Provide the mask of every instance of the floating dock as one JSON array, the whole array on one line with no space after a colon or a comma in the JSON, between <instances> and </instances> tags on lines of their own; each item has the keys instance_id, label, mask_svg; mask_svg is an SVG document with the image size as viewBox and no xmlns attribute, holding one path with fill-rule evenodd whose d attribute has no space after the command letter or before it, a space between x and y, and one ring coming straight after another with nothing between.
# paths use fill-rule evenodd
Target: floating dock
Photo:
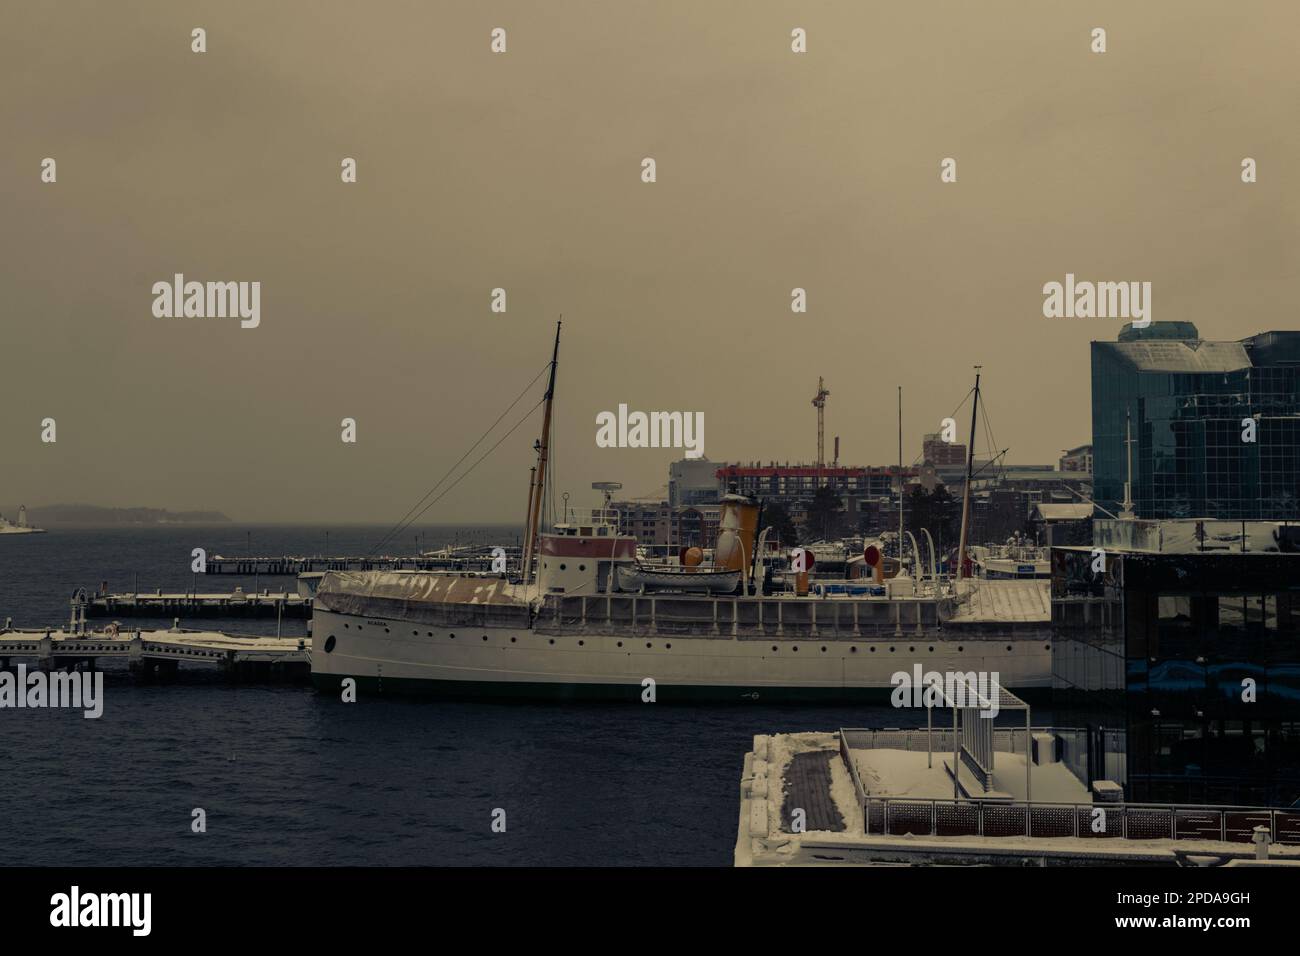
<instances>
[{"instance_id":1,"label":"floating dock","mask_svg":"<svg viewBox=\"0 0 1300 956\"><path fill-rule=\"evenodd\" d=\"M100 631L20 630L0 628L0 669L9 670L17 660L33 661L45 671L81 665L93 670L101 658L127 659L131 672L146 682L175 675L181 664L214 666L233 680L300 682L310 677L310 639L231 635L217 632L180 629L120 632L111 627Z\"/></svg>"},{"instance_id":2,"label":"floating dock","mask_svg":"<svg viewBox=\"0 0 1300 956\"><path fill-rule=\"evenodd\" d=\"M88 601L86 611L87 617L102 618L141 617L223 617L304 619L311 617L312 599L295 592L245 592L241 589L224 593L200 593L196 592L166 593L160 589L155 592L146 592L96 595Z\"/></svg>"}]
</instances>

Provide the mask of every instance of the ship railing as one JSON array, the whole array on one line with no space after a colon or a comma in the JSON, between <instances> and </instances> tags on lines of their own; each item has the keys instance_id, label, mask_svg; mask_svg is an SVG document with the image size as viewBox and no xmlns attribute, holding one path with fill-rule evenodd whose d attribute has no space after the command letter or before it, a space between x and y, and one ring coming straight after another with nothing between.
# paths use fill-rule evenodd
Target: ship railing
<instances>
[{"instance_id":1,"label":"ship railing","mask_svg":"<svg viewBox=\"0 0 1300 956\"><path fill-rule=\"evenodd\" d=\"M714 598L673 595L645 595L623 592L607 594L573 595L547 594L534 624L541 632L583 632L628 634L634 636L659 633L719 637L847 640L865 636L931 639L941 623L936 599L926 598L869 601L718 596Z\"/></svg>"},{"instance_id":2,"label":"ship railing","mask_svg":"<svg viewBox=\"0 0 1300 956\"><path fill-rule=\"evenodd\" d=\"M620 518L618 510L610 508L582 509L569 508L562 516L557 516L556 525L565 525L570 528L575 529L582 535L591 535L594 528L617 529Z\"/></svg>"},{"instance_id":3,"label":"ship railing","mask_svg":"<svg viewBox=\"0 0 1300 956\"><path fill-rule=\"evenodd\" d=\"M1245 844L1253 842L1257 828L1264 827L1273 843L1300 847L1300 810L1262 807L1181 805L1175 804L1017 802L1000 800L867 797L862 802L864 835L887 836L951 836L1126 839L1133 840L1208 841Z\"/></svg>"}]
</instances>

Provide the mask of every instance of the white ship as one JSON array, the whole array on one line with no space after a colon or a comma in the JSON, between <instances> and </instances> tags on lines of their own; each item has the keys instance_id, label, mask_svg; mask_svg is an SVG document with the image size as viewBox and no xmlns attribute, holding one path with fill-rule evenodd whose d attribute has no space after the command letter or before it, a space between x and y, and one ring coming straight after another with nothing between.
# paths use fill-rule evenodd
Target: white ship
<instances>
[{"instance_id":1,"label":"white ship","mask_svg":"<svg viewBox=\"0 0 1300 956\"><path fill-rule=\"evenodd\" d=\"M755 550L760 504L735 494L724 497L711 567L699 571L738 581L733 594L701 593L673 588L666 575L693 576L686 568L672 572L638 563L636 538L618 533L617 516L606 508L540 531L556 366L553 358L521 573L328 572L316 591L312 627L312 676L318 688L337 689L350 677L362 693L425 692L454 696L647 700L711 699L728 701L829 700L888 695L898 673L909 673L918 662L927 670L995 671L1004 687L1050 687L1050 626L1045 581L1036 605L972 600L972 591L1029 582L970 581L955 591L901 575L886 581L877 569L880 595L811 593L806 576L794 594L763 594ZM1003 621L989 612L1001 606L1014 609Z\"/></svg>"},{"instance_id":2,"label":"white ship","mask_svg":"<svg viewBox=\"0 0 1300 956\"><path fill-rule=\"evenodd\" d=\"M976 576L994 579L1050 578L1050 549L1016 542L1011 542L1004 545L974 546L969 549Z\"/></svg>"},{"instance_id":3,"label":"white ship","mask_svg":"<svg viewBox=\"0 0 1300 956\"><path fill-rule=\"evenodd\" d=\"M19 507L17 524L10 523L4 516L0 514L0 535L36 534L45 533L44 529L30 527L27 522L25 505Z\"/></svg>"}]
</instances>

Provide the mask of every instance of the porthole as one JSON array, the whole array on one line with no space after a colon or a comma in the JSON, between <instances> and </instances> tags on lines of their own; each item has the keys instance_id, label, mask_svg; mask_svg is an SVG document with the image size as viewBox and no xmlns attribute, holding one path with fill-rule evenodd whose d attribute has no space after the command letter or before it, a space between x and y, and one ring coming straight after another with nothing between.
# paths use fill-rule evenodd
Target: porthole
<instances>
[{"instance_id":1,"label":"porthole","mask_svg":"<svg viewBox=\"0 0 1300 956\"><path fill-rule=\"evenodd\" d=\"M895 647L891 645L889 649L891 653L895 652L896 648Z\"/></svg>"},{"instance_id":2,"label":"porthole","mask_svg":"<svg viewBox=\"0 0 1300 956\"><path fill-rule=\"evenodd\" d=\"M418 637L418 630L413 630L411 635Z\"/></svg>"},{"instance_id":3,"label":"porthole","mask_svg":"<svg viewBox=\"0 0 1300 956\"><path fill-rule=\"evenodd\" d=\"M483 635L482 638L482 640L486 642L488 640L488 636L487 635Z\"/></svg>"},{"instance_id":4,"label":"porthole","mask_svg":"<svg viewBox=\"0 0 1300 956\"><path fill-rule=\"evenodd\" d=\"M390 633L390 629L387 627L385 627L384 630L385 634Z\"/></svg>"},{"instance_id":5,"label":"porthole","mask_svg":"<svg viewBox=\"0 0 1300 956\"><path fill-rule=\"evenodd\" d=\"M324 643L323 648L326 653L331 653L336 645L336 640L334 635L329 635Z\"/></svg>"},{"instance_id":6,"label":"porthole","mask_svg":"<svg viewBox=\"0 0 1300 956\"><path fill-rule=\"evenodd\" d=\"M820 651L824 653L828 651L826 646L822 646Z\"/></svg>"},{"instance_id":7,"label":"porthole","mask_svg":"<svg viewBox=\"0 0 1300 956\"><path fill-rule=\"evenodd\" d=\"M345 624L345 629L350 628L350 624L346 623Z\"/></svg>"},{"instance_id":8,"label":"porthole","mask_svg":"<svg viewBox=\"0 0 1300 956\"><path fill-rule=\"evenodd\" d=\"M565 571L567 569L567 565L565 563L561 563L560 565L560 569L561 571Z\"/></svg>"},{"instance_id":9,"label":"porthole","mask_svg":"<svg viewBox=\"0 0 1300 956\"><path fill-rule=\"evenodd\" d=\"M517 640L517 638L512 636L510 640L511 640L511 643L515 643Z\"/></svg>"},{"instance_id":10,"label":"porthole","mask_svg":"<svg viewBox=\"0 0 1300 956\"><path fill-rule=\"evenodd\" d=\"M963 646L958 645L957 650L958 652L962 652L964 650Z\"/></svg>"},{"instance_id":11,"label":"porthole","mask_svg":"<svg viewBox=\"0 0 1300 956\"><path fill-rule=\"evenodd\" d=\"M647 650L652 648L652 643L648 642L647 641L646 646Z\"/></svg>"},{"instance_id":12,"label":"porthole","mask_svg":"<svg viewBox=\"0 0 1300 956\"><path fill-rule=\"evenodd\" d=\"M620 641L616 643L619 648L623 647L623 643L624 642Z\"/></svg>"},{"instance_id":13,"label":"porthole","mask_svg":"<svg viewBox=\"0 0 1300 956\"><path fill-rule=\"evenodd\" d=\"M1009 652L1013 650L1012 645L1006 645L1006 650Z\"/></svg>"},{"instance_id":14,"label":"porthole","mask_svg":"<svg viewBox=\"0 0 1300 956\"><path fill-rule=\"evenodd\" d=\"M777 652L779 648L775 645L773 645L771 649L773 652Z\"/></svg>"},{"instance_id":15,"label":"porthole","mask_svg":"<svg viewBox=\"0 0 1300 956\"><path fill-rule=\"evenodd\" d=\"M795 646L793 646L792 650L796 653L798 649L797 645Z\"/></svg>"},{"instance_id":16,"label":"porthole","mask_svg":"<svg viewBox=\"0 0 1300 956\"><path fill-rule=\"evenodd\" d=\"M455 635L454 633L450 633L449 636L450 639L455 639Z\"/></svg>"},{"instance_id":17,"label":"porthole","mask_svg":"<svg viewBox=\"0 0 1300 956\"><path fill-rule=\"evenodd\" d=\"M1049 644L1045 644L1045 650L1051 651L1051 645Z\"/></svg>"},{"instance_id":18,"label":"porthole","mask_svg":"<svg viewBox=\"0 0 1300 956\"><path fill-rule=\"evenodd\" d=\"M909 653L914 653L915 651L915 647L910 645L909 649Z\"/></svg>"},{"instance_id":19,"label":"porthole","mask_svg":"<svg viewBox=\"0 0 1300 956\"><path fill-rule=\"evenodd\" d=\"M856 653L857 649L859 649L855 646L851 646L851 653Z\"/></svg>"},{"instance_id":20,"label":"porthole","mask_svg":"<svg viewBox=\"0 0 1300 956\"><path fill-rule=\"evenodd\" d=\"M578 644L580 647L585 645L585 641L579 639Z\"/></svg>"},{"instance_id":21,"label":"porthole","mask_svg":"<svg viewBox=\"0 0 1300 956\"><path fill-rule=\"evenodd\" d=\"M935 649L934 646L929 646L929 652L933 653Z\"/></svg>"},{"instance_id":22,"label":"porthole","mask_svg":"<svg viewBox=\"0 0 1300 956\"><path fill-rule=\"evenodd\" d=\"M434 637L434 632L427 632L427 636L431 638Z\"/></svg>"},{"instance_id":23,"label":"porthole","mask_svg":"<svg viewBox=\"0 0 1300 956\"><path fill-rule=\"evenodd\" d=\"M550 639L549 642L550 645L554 645L555 644L555 640L554 639Z\"/></svg>"},{"instance_id":24,"label":"porthole","mask_svg":"<svg viewBox=\"0 0 1300 956\"><path fill-rule=\"evenodd\" d=\"M584 564L580 564L579 567L579 571L585 571L585 568L586 569Z\"/></svg>"},{"instance_id":25,"label":"porthole","mask_svg":"<svg viewBox=\"0 0 1300 956\"><path fill-rule=\"evenodd\" d=\"M672 646L671 643L667 643L669 644L666 644L666 649L671 649Z\"/></svg>"}]
</instances>

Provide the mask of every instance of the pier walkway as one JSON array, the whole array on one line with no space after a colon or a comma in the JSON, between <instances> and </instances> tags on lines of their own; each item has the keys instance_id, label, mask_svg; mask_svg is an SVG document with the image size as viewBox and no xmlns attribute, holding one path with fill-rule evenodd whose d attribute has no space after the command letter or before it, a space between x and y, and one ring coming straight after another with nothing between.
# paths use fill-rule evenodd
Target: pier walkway
<instances>
[{"instance_id":1,"label":"pier walkway","mask_svg":"<svg viewBox=\"0 0 1300 956\"><path fill-rule=\"evenodd\" d=\"M295 576L304 572L401 570L492 571L493 557L490 548L477 548L473 550L447 555L432 554L409 556L283 556L239 557L211 556L206 559L205 573L210 575L225 574L234 575ZM520 566L519 548L505 546L508 567L516 569Z\"/></svg>"},{"instance_id":2,"label":"pier walkway","mask_svg":"<svg viewBox=\"0 0 1300 956\"><path fill-rule=\"evenodd\" d=\"M311 599L295 592L265 590L258 592L246 592L237 588L234 592L216 593L199 593L195 592L165 593L160 589L154 592L138 592L114 594L98 594L89 600L86 611L87 616L96 618L202 616L208 617L293 618L310 618L312 605Z\"/></svg>"},{"instance_id":3,"label":"pier walkway","mask_svg":"<svg viewBox=\"0 0 1300 956\"><path fill-rule=\"evenodd\" d=\"M174 674L182 663L214 666L235 679L303 680L310 674L310 646L307 638L246 636L175 628L169 630L119 631L113 626L99 631L21 630L8 628L0 629L0 669L10 669L16 660L33 660L43 670L83 665L93 669L100 658L126 659L132 672L145 680Z\"/></svg>"}]
</instances>

